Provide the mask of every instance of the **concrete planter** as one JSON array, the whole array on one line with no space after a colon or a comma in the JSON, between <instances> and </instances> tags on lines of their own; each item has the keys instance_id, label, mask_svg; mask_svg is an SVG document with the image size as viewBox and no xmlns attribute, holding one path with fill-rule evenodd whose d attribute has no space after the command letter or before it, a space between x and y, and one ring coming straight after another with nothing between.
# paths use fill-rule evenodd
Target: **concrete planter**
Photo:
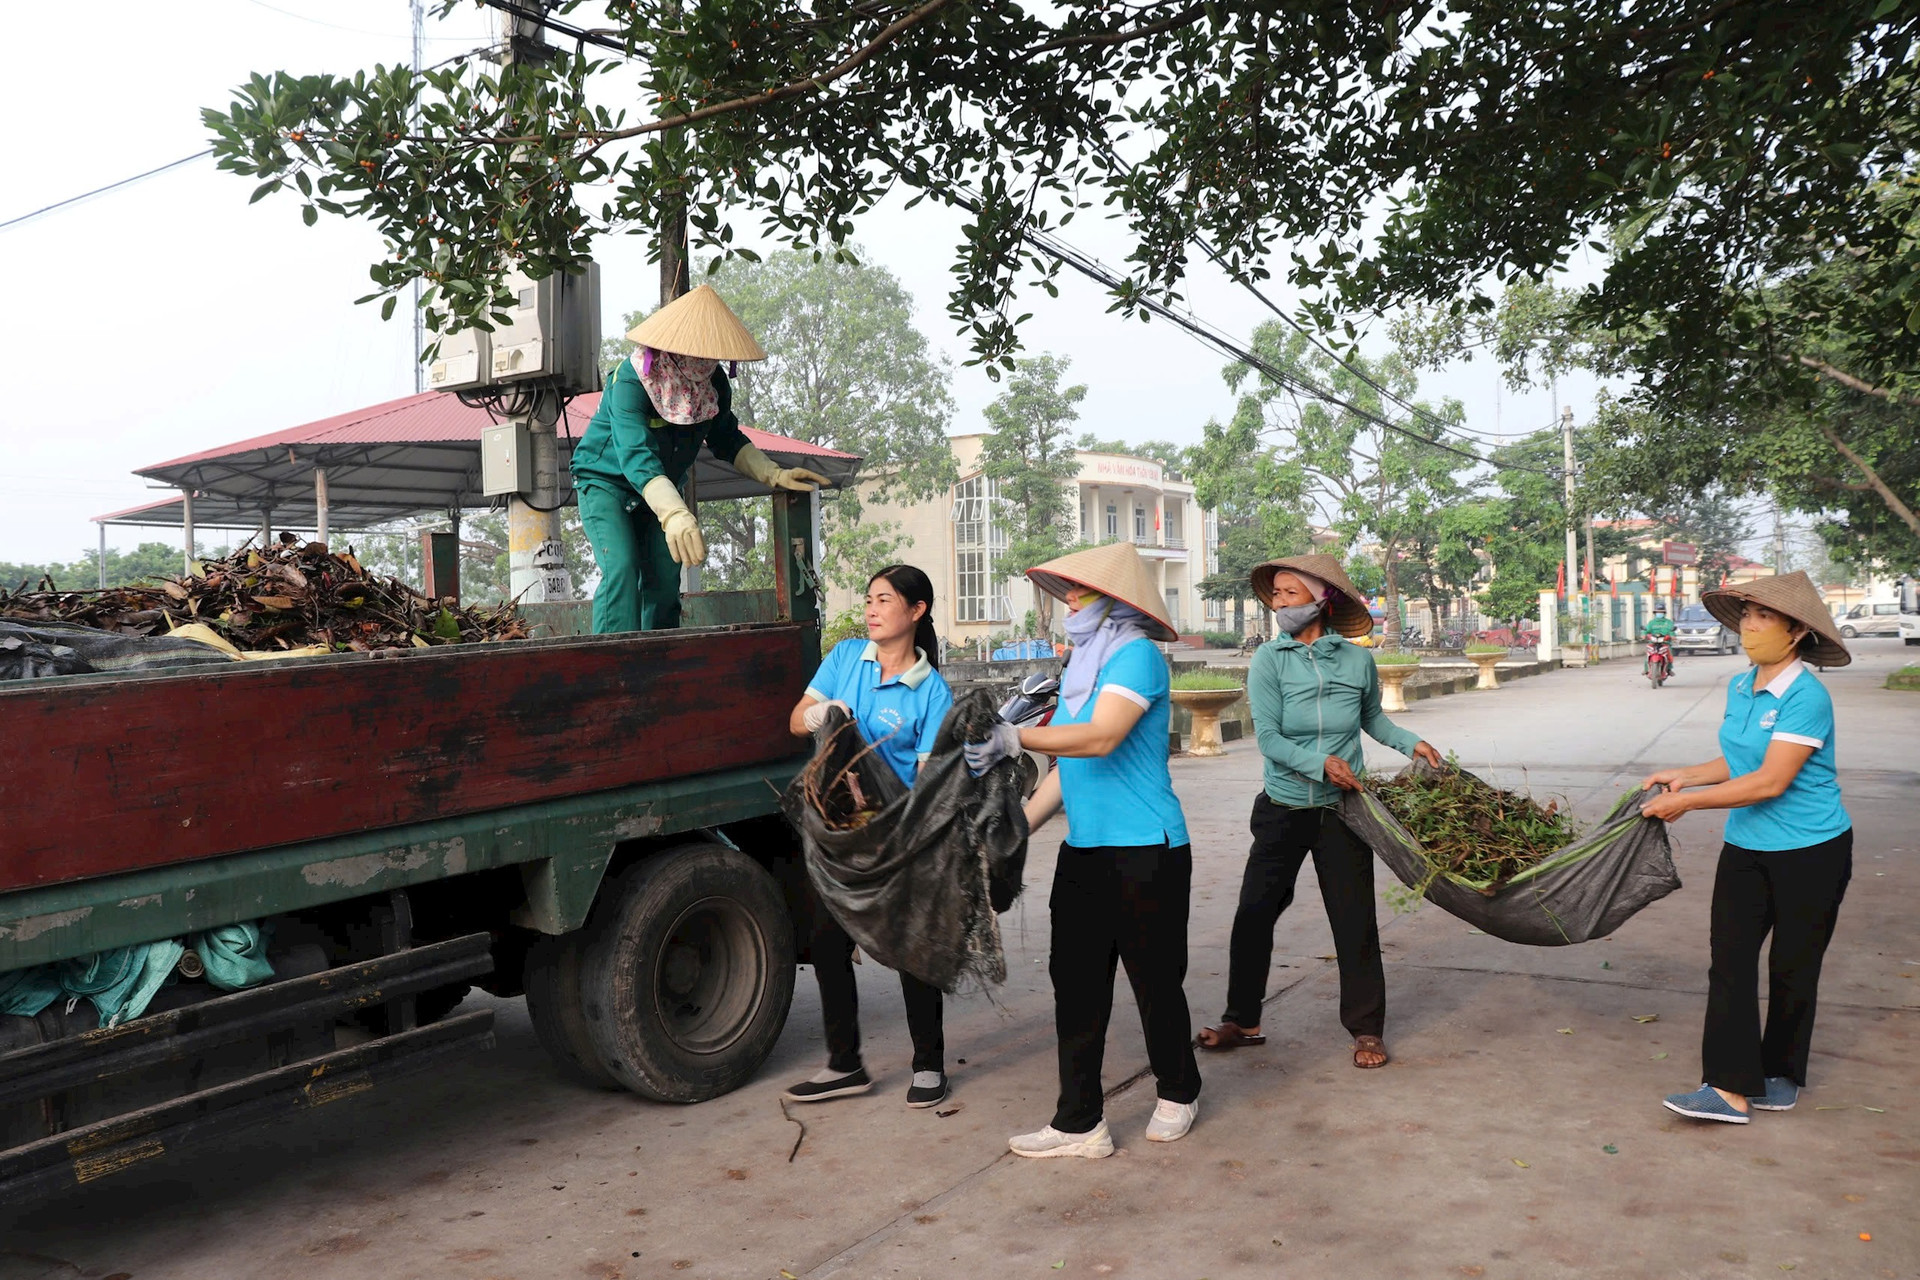
<instances>
[{"instance_id":1,"label":"concrete planter","mask_svg":"<svg viewBox=\"0 0 1920 1280\"><path fill-rule=\"evenodd\" d=\"M1407 681L1419 669L1420 663L1377 664L1376 668L1381 685L1382 699L1381 708L1385 712L1405 711L1407 706L1404 694L1404 687Z\"/></svg>"},{"instance_id":2,"label":"concrete planter","mask_svg":"<svg viewBox=\"0 0 1920 1280\"><path fill-rule=\"evenodd\" d=\"M1242 690L1236 688L1219 690L1173 690L1170 697L1175 704L1187 710L1191 719L1191 731L1186 752L1193 756L1220 756L1224 754L1219 721L1220 713L1242 697Z\"/></svg>"},{"instance_id":3,"label":"concrete planter","mask_svg":"<svg viewBox=\"0 0 1920 1280\"><path fill-rule=\"evenodd\" d=\"M1493 690L1499 688L1496 670L1497 663L1507 660L1508 655L1504 652L1498 653L1466 653L1466 657L1475 664L1478 669L1477 690Z\"/></svg>"}]
</instances>

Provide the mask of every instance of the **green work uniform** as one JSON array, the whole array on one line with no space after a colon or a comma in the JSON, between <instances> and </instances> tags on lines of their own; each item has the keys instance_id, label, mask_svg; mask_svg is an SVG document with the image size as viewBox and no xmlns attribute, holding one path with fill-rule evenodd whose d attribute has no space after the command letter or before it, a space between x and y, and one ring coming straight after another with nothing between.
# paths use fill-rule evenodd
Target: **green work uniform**
<instances>
[{"instance_id":1,"label":"green work uniform","mask_svg":"<svg viewBox=\"0 0 1920 1280\"><path fill-rule=\"evenodd\" d=\"M1661 636L1670 638L1675 634L1676 628L1675 624L1671 618L1665 615L1656 615L1650 619L1645 628L1645 634L1649 636Z\"/></svg>"},{"instance_id":2,"label":"green work uniform","mask_svg":"<svg viewBox=\"0 0 1920 1280\"><path fill-rule=\"evenodd\" d=\"M672 424L659 415L630 360L623 360L610 376L599 406L574 451L572 467L583 525L601 573L593 604L593 631L600 633L674 628L680 625L680 567L674 562L658 519L640 495L649 482L662 475L680 487L704 442L716 457L730 464L748 443L730 407L730 382L718 368L712 376L718 395L718 413L706 421L689 425Z\"/></svg>"}]
</instances>

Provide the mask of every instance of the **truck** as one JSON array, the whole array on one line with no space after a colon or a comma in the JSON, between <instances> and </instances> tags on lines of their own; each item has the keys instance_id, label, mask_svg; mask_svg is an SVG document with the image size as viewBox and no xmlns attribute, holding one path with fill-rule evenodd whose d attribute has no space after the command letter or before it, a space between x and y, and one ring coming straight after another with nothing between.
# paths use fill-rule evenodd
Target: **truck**
<instances>
[{"instance_id":1,"label":"truck","mask_svg":"<svg viewBox=\"0 0 1920 1280\"><path fill-rule=\"evenodd\" d=\"M773 588L687 595L683 630L586 636L584 606L530 606L547 638L0 683L0 974L257 921L269 939L272 980L225 994L181 970L140 1017L104 1028L86 1001L58 1002L34 1017L0 1016L0 1198L17 1202L88 1184L241 1128L353 1099L492 1043L492 1009L461 1007L471 988L526 1000L536 1034L559 1070L579 1082L674 1104L713 1099L752 1077L783 1030L808 932L804 866L777 802L806 757L787 720L820 658L819 588L812 564L812 494L777 494L772 507Z\"/></svg>"}]
</instances>

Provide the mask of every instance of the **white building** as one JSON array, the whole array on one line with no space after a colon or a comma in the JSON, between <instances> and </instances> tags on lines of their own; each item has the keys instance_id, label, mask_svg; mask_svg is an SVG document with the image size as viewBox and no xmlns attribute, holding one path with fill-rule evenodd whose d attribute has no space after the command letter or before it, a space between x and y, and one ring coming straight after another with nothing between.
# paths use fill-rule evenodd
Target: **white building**
<instances>
[{"instance_id":1,"label":"white building","mask_svg":"<svg viewBox=\"0 0 1920 1280\"><path fill-rule=\"evenodd\" d=\"M873 501L862 484L862 521L895 521L912 541L899 558L924 570L935 585L935 628L954 644L1017 628L1035 606L1033 589L1023 575L1027 565L1008 564L1003 557L1015 515L998 496L998 484L981 473L982 434L951 437L950 442L960 479L952 489L925 502L902 504ZM1191 483L1169 476L1160 462L1112 453L1079 451L1075 501L1080 541L1091 544L1130 539L1153 571L1171 619L1183 634L1199 631L1207 614L1218 617L1218 603L1201 601L1197 584L1209 571L1218 536L1213 515L1198 508ZM858 605L859 592L835 588L827 597L830 614Z\"/></svg>"}]
</instances>

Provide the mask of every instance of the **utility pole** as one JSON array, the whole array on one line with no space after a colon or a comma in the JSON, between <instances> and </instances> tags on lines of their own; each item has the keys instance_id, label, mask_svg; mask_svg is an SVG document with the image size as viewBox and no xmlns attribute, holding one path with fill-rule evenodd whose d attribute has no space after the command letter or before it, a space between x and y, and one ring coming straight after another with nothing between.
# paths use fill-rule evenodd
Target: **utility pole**
<instances>
[{"instance_id":1,"label":"utility pole","mask_svg":"<svg viewBox=\"0 0 1920 1280\"><path fill-rule=\"evenodd\" d=\"M1786 573L1786 533L1782 509L1776 498L1773 504L1774 573L1778 575Z\"/></svg>"},{"instance_id":2,"label":"utility pole","mask_svg":"<svg viewBox=\"0 0 1920 1280\"><path fill-rule=\"evenodd\" d=\"M1570 406L1564 406L1561 415L1564 463L1565 526L1565 560L1567 583L1567 605L1569 614L1576 612L1573 606L1577 594L1579 569L1577 537L1575 523L1575 470L1573 436L1573 413Z\"/></svg>"},{"instance_id":3,"label":"utility pole","mask_svg":"<svg viewBox=\"0 0 1920 1280\"><path fill-rule=\"evenodd\" d=\"M572 585L565 558L560 507L565 488L560 483L556 425L562 410L560 393L553 385L535 383L530 389L527 410L512 419L525 424L533 471L532 491L510 496L508 507L510 597L530 604L572 600ZM501 15L505 36L502 58L503 73L515 63L545 56L540 23L510 14Z\"/></svg>"},{"instance_id":4,"label":"utility pole","mask_svg":"<svg viewBox=\"0 0 1920 1280\"><path fill-rule=\"evenodd\" d=\"M416 395L425 391L425 371L422 361L424 349L424 327L421 301L422 285L417 276L412 283L412 303L413 370ZM410 0L412 43L411 69L417 81L422 69L424 6L423 0ZM412 115L417 127L419 113L417 103ZM326 541L324 532L319 540Z\"/></svg>"}]
</instances>

